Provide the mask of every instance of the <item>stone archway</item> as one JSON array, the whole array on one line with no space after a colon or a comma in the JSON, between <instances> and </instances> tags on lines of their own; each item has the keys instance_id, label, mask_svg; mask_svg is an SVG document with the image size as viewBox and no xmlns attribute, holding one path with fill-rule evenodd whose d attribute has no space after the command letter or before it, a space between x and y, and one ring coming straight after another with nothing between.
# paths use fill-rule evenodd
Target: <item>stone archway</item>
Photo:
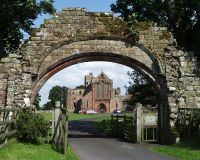
<instances>
[{"instance_id":1,"label":"stone archway","mask_svg":"<svg viewBox=\"0 0 200 160\"><path fill-rule=\"evenodd\" d=\"M174 137L176 130L175 126L178 110L185 107L200 107L200 89L199 70L196 59L189 53L178 50L171 33L164 27L147 27L139 29L138 41L136 42L124 35L121 27L126 26L126 24L122 19L114 17L110 14L106 13L94 13L88 12L84 9L74 9L70 8L64 10L45 22L41 27L33 32L30 39L16 54L12 54L7 58L2 59L0 65L0 96L0 106L4 108L22 107L32 103L37 93L44 83L53 75L64 68L77 63L92 61L106 61L119 63L130 67L139 71L147 77L155 86L160 91L159 104L159 129L161 142L168 141ZM112 27L116 27L115 21L119 21L123 25L113 29Z\"/></svg>"}]
</instances>

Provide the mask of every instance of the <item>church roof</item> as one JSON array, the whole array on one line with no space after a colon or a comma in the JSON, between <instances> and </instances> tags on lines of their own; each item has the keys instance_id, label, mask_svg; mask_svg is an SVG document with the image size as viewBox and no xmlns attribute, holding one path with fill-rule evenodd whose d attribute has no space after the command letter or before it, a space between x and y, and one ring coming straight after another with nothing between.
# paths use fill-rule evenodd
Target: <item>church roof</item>
<instances>
[{"instance_id":1,"label":"church roof","mask_svg":"<svg viewBox=\"0 0 200 160\"><path fill-rule=\"evenodd\" d=\"M111 80L103 71L94 79L104 79Z\"/></svg>"}]
</instances>

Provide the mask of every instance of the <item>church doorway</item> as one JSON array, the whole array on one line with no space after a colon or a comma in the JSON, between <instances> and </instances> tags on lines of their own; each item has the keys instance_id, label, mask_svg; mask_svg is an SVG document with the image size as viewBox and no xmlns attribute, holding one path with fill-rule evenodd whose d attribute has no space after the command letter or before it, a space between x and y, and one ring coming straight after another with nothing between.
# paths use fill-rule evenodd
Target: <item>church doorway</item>
<instances>
[{"instance_id":1,"label":"church doorway","mask_svg":"<svg viewBox=\"0 0 200 160\"><path fill-rule=\"evenodd\" d=\"M105 104L101 103L100 105L99 103L98 110L99 108L99 113L105 113L106 112L106 108Z\"/></svg>"}]
</instances>

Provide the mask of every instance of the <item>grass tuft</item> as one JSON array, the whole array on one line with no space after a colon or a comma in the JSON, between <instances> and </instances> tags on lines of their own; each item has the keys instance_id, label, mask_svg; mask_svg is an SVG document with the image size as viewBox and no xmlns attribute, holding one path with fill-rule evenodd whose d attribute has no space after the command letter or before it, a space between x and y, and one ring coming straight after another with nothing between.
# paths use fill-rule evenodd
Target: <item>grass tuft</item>
<instances>
[{"instance_id":1,"label":"grass tuft","mask_svg":"<svg viewBox=\"0 0 200 160\"><path fill-rule=\"evenodd\" d=\"M158 152L175 157L180 159L181 160L200 160L200 138L193 138L185 141L183 141L177 144L169 146L165 146L153 147L152 150Z\"/></svg>"}]
</instances>

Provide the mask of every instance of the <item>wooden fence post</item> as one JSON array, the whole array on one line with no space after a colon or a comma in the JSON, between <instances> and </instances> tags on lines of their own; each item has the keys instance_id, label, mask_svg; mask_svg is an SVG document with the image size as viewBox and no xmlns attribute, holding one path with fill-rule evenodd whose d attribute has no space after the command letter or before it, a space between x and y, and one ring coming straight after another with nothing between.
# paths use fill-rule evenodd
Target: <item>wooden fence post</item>
<instances>
[{"instance_id":1,"label":"wooden fence post","mask_svg":"<svg viewBox=\"0 0 200 160\"><path fill-rule=\"evenodd\" d=\"M123 128L123 133L124 133L123 137L127 136L126 135L126 131L125 133L126 129L126 115L124 115Z\"/></svg>"},{"instance_id":2,"label":"wooden fence post","mask_svg":"<svg viewBox=\"0 0 200 160\"><path fill-rule=\"evenodd\" d=\"M117 131L119 134L119 118L117 114Z\"/></svg>"},{"instance_id":3,"label":"wooden fence post","mask_svg":"<svg viewBox=\"0 0 200 160\"><path fill-rule=\"evenodd\" d=\"M68 111L66 109L62 108L62 121L63 133L64 131L63 135L64 141L63 146L63 150L64 154L66 154L68 141Z\"/></svg>"},{"instance_id":4,"label":"wooden fence post","mask_svg":"<svg viewBox=\"0 0 200 160\"><path fill-rule=\"evenodd\" d=\"M136 141L137 143L141 143L142 139L141 141L142 135L142 104L141 103L137 103L136 106Z\"/></svg>"},{"instance_id":5,"label":"wooden fence post","mask_svg":"<svg viewBox=\"0 0 200 160\"><path fill-rule=\"evenodd\" d=\"M67 149L68 137L68 112L66 108L63 108L63 104L61 108L57 108L59 103L57 103L56 107L55 107L53 116L54 118L54 127L53 144L53 148L54 148L58 151L65 154Z\"/></svg>"}]
</instances>

